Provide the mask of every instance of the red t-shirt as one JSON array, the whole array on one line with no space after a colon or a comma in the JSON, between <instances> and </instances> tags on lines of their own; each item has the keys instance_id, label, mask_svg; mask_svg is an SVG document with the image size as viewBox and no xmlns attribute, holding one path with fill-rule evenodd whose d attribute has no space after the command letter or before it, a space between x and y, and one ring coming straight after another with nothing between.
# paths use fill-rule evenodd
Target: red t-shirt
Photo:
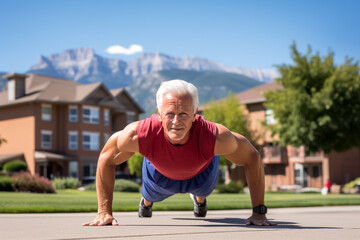
<instances>
[{"instance_id":1,"label":"red t-shirt","mask_svg":"<svg viewBox=\"0 0 360 240\"><path fill-rule=\"evenodd\" d=\"M176 146L171 144L166 138L163 127L156 114L155 114L148 118L140 121L137 129L139 148L139 152L147 158L162 175L175 180L185 180L194 177L203 171L211 162L214 155L214 151L217 131L215 123L204 120L201 116L197 115L190 130L189 140L184 145Z\"/></svg>"}]
</instances>

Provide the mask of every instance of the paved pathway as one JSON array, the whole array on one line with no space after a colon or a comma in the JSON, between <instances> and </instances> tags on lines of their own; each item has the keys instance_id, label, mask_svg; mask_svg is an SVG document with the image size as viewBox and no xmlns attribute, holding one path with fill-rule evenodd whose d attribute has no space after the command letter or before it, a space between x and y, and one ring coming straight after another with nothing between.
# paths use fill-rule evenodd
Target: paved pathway
<instances>
[{"instance_id":1,"label":"paved pathway","mask_svg":"<svg viewBox=\"0 0 360 240\"><path fill-rule=\"evenodd\" d=\"M244 222L251 210L219 211L209 211L207 217L202 219L194 218L192 212L188 211L182 212L154 212L151 219L139 219L136 212L128 212L114 213L121 226L89 227L84 227L80 224L95 218L95 213L65 214L0 214L0 240L20 239L22 240L31 239L41 240L46 239L52 240L107 239L147 239L166 240L215 239L229 240L240 239L246 240L257 239L274 239L278 240L285 239L317 240L346 239L360 239L360 206L347 206L343 207L290 208L269 210L268 218L279 224L275 227L266 227L246 226Z\"/></svg>"}]
</instances>

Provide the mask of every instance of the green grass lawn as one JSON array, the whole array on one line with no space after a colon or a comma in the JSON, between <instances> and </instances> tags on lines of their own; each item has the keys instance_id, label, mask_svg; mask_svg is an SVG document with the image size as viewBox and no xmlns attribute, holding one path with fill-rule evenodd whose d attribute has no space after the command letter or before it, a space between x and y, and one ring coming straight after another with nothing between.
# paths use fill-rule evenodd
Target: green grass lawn
<instances>
[{"instance_id":1,"label":"green grass lawn","mask_svg":"<svg viewBox=\"0 0 360 240\"><path fill-rule=\"evenodd\" d=\"M97 211L97 200L95 192L72 190L58 190L57 194L40 194L26 193L0 192L0 213L40 213L63 212L93 212ZM317 193L298 194L290 193L266 193L266 205L271 208L288 207L330 206L339 205L360 205L360 194L331 194L324 196ZM251 209L250 196L246 194L212 194L208 199L208 206L210 210L241 209ZM192 210L193 206L192 202L188 194L178 194L159 203L154 204L154 211L165 210ZM114 192L113 211L137 211L141 193L122 193Z\"/></svg>"}]
</instances>

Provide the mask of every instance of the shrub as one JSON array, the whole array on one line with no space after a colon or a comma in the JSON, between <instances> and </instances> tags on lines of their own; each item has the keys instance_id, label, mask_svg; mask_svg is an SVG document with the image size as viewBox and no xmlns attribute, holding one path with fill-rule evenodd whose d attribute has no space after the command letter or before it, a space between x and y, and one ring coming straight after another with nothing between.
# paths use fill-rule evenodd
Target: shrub
<instances>
[{"instance_id":1,"label":"shrub","mask_svg":"<svg viewBox=\"0 0 360 240\"><path fill-rule=\"evenodd\" d=\"M27 165L24 161L18 160L14 160L16 161L11 161L4 164L3 169L4 171L9 172L15 172L26 171L27 169Z\"/></svg>"},{"instance_id":2,"label":"shrub","mask_svg":"<svg viewBox=\"0 0 360 240\"><path fill-rule=\"evenodd\" d=\"M15 191L27 192L42 193L55 193L55 191L51 181L45 177L41 177L37 175L34 176L27 172L19 172L21 173L16 173L13 177L13 183L12 185Z\"/></svg>"},{"instance_id":3,"label":"shrub","mask_svg":"<svg viewBox=\"0 0 360 240\"><path fill-rule=\"evenodd\" d=\"M357 178L354 180L344 185L343 189L350 189L355 188L357 187L357 183L360 182L360 177L358 178Z\"/></svg>"},{"instance_id":4,"label":"shrub","mask_svg":"<svg viewBox=\"0 0 360 240\"><path fill-rule=\"evenodd\" d=\"M67 178L55 178L52 183L53 183L54 188L58 190L61 189L78 189L76 188L80 187L81 183L77 178L69 177L65 177Z\"/></svg>"},{"instance_id":5,"label":"shrub","mask_svg":"<svg viewBox=\"0 0 360 240\"><path fill-rule=\"evenodd\" d=\"M4 176L0 176L0 191L13 191L12 182L13 181L11 177Z\"/></svg>"},{"instance_id":6,"label":"shrub","mask_svg":"<svg viewBox=\"0 0 360 240\"><path fill-rule=\"evenodd\" d=\"M242 183L238 184L233 182L231 182L227 184L218 184L216 187L219 193L237 193L242 192L244 188L244 184Z\"/></svg>"},{"instance_id":7,"label":"shrub","mask_svg":"<svg viewBox=\"0 0 360 240\"><path fill-rule=\"evenodd\" d=\"M140 188L138 184L132 181L123 179L119 179L115 181L114 191L117 192L139 192L140 190Z\"/></svg>"},{"instance_id":8,"label":"shrub","mask_svg":"<svg viewBox=\"0 0 360 240\"><path fill-rule=\"evenodd\" d=\"M96 191L96 183L90 183L92 184L87 184L85 187L85 191Z\"/></svg>"},{"instance_id":9,"label":"shrub","mask_svg":"<svg viewBox=\"0 0 360 240\"><path fill-rule=\"evenodd\" d=\"M3 167L1 163L0 165L0 171L4 170L3 169Z\"/></svg>"},{"instance_id":10,"label":"shrub","mask_svg":"<svg viewBox=\"0 0 360 240\"><path fill-rule=\"evenodd\" d=\"M114 190L114 192L139 192L140 190L140 188L138 184L132 181L123 179L119 179L115 181ZM90 184L85 187L85 190L90 191L96 191L96 183L92 183L94 184Z\"/></svg>"}]
</instances>

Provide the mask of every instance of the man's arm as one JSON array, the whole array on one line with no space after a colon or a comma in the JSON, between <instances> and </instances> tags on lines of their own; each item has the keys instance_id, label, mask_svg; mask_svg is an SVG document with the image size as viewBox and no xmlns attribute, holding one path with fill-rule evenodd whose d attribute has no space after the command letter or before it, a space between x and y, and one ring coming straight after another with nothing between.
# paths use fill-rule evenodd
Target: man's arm
<instances>
[{"instance_id":1,"label":"man's arm","mask_svg":"<svg viewBox=\"0 0 360 240\"><path fill-rule=\"evenodd\" d=\"M112 209L113 191L115 179L115 166L124 162L130 158L135 152L138 152L137 129L138 121L129 125L124 129L112 135L103 148L99 156L96 177L96 184L98 203L98 213L96 218L93 221L82 224L85 226L101 226L110 224L115 225L119 225L112 215Z\"/></svg>"},{"instance_id":2,"label":"man's arm","mask_svg":"<svg viewBox=\"0 0 360 240\"><path fill-rule=\"evenodd\" d=\"M249 187L251 198L252 206L255 207L260 205L264 205L265 183L264 170L260 155L256 149L252 145L245 137L237 133L231 132L225 127L219 124L217 124L218 131L215 148L215 155L222 155L231 162L238 165L244 165L245 169L245 174L247 183ZM254 213L250 218L246 220L246 224L265 225L276 225L267 220L265 214L262 215Z\"/></svg>"}]
</instances>

